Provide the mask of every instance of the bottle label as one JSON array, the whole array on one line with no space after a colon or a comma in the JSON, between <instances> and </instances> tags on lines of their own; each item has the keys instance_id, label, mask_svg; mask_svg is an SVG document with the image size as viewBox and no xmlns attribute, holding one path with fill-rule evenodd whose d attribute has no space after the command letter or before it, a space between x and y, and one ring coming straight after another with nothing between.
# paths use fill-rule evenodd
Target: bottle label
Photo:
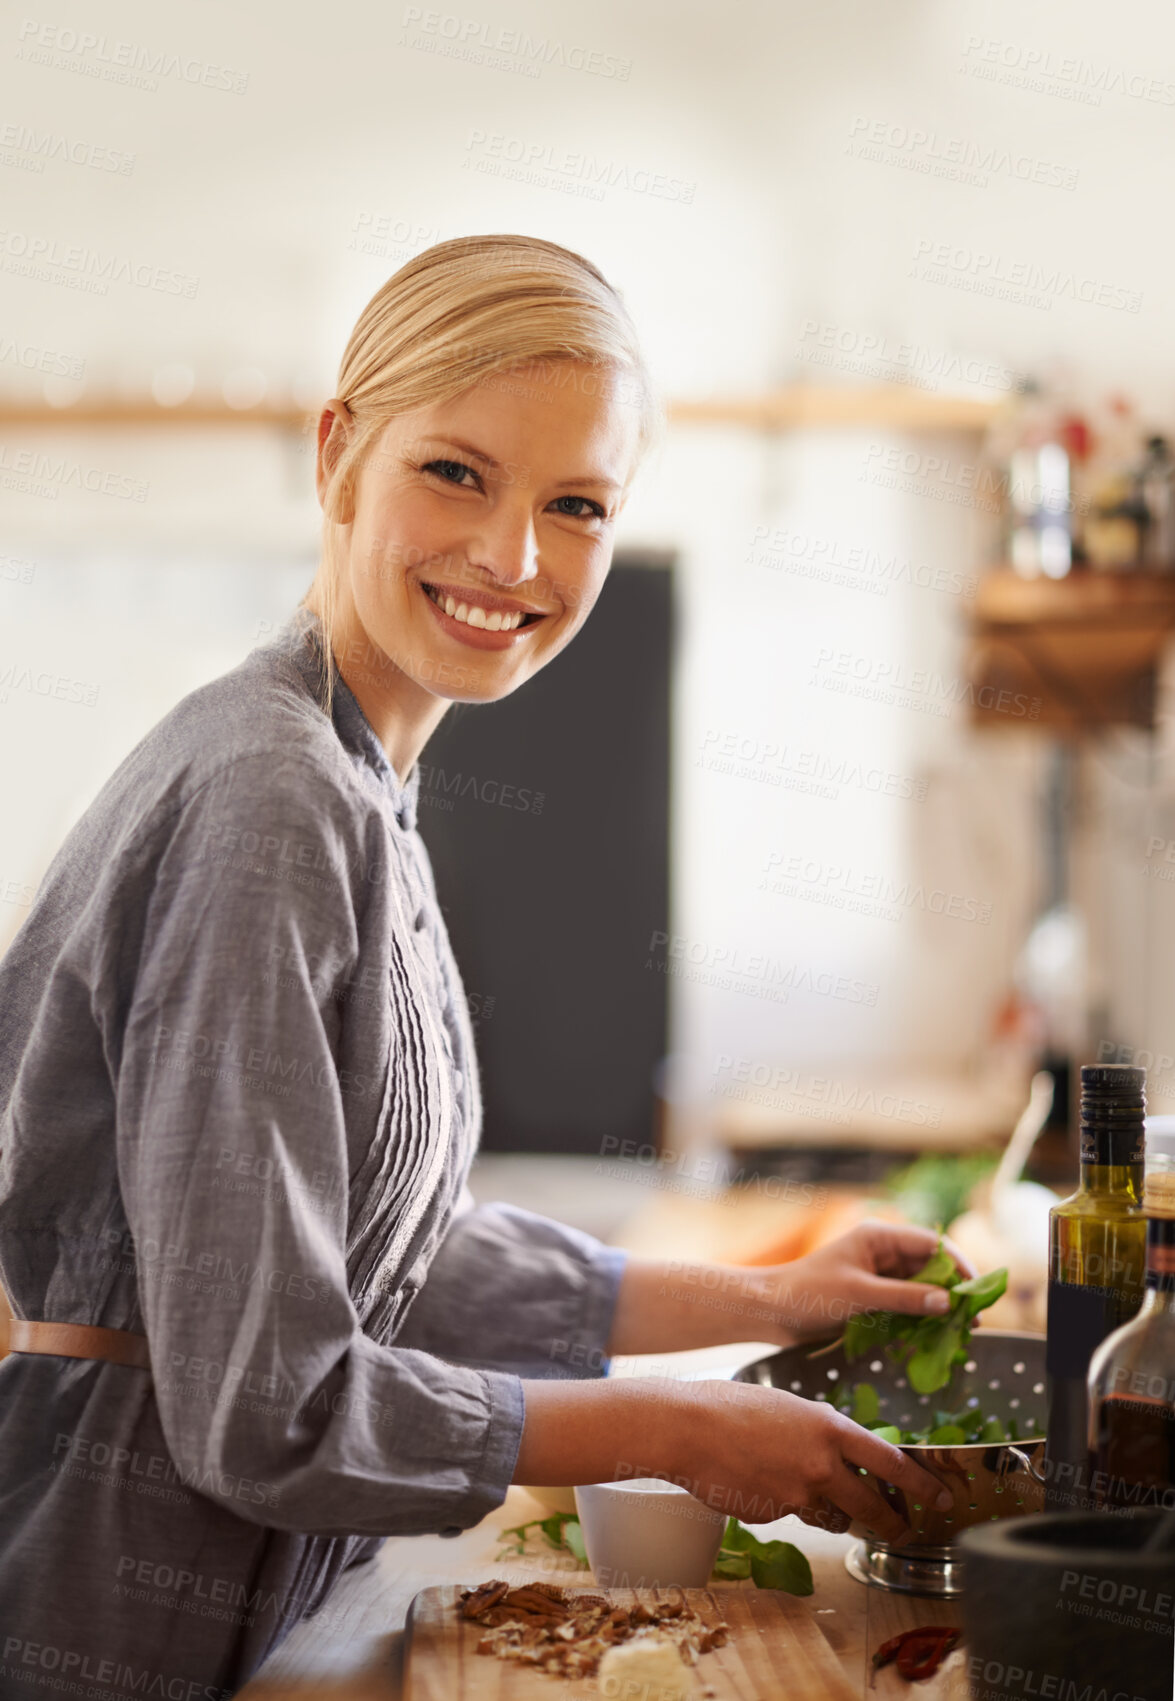
<instances>
[{"instance_id":1,"label":"bottle label","mask_svg":"<svg viewBox=\"0 0 1175 1701\"><path fill-rule=\"evenodd\" d=\"M1047 1321L1046 1366L1049 1375L1059 1378L1086 1378L1091 1357L1106 1336L1137 1311L1139 1300L1128 1306L1123 1305L1121 1290L1054 1281L1049 1284Z\"/></svg>"},{"instance_id":2,"label":"bottle label","mask_svg":"<svg viewBox=\"0 0 1175 1701\"><path fill-rule=\"evenodd\" d=\"M1143 1165L1145 1157L1145 1132L1143 1122L1132 1119L1127 1127L1109 1127L1103 1122L1083 1123L1080 1132L1080 1159L1082 1163L1106 1166Z\"/></svg>"}]
</instances>

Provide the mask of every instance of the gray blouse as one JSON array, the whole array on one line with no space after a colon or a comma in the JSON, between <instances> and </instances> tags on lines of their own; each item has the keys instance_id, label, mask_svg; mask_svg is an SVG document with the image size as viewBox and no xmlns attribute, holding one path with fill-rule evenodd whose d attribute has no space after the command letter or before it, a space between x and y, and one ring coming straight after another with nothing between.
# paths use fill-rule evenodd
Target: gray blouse
<instances>
[{"instance_id":1,"label":"gray blouse","mask_svg":"<svg viewBox=\"0 0 1175 1701\"><path fill-rule=\"evenodd\" d=\"M321 708L323 649L317 618L299 609L275 640L179 703L124 760L60 848L0 969L0 1276L17 1316L146 1332L152 1369L15 1353L0 1363L0 1696L22 1696L74 1678L93 1694L231 1695L298 1619L319 1608L343 1567L370 1556L383 1534L458 1533L501 1503L512 1476L525 1412L520 1376L553 1376L601 1366L624 1257L580 1232L508 1206L474 1207L465 1182L480 1130L481 1100L469 1013L415 819L419 770L401 783L353 694L336 671L333 725Z\"/></svg>"}]
</instances>

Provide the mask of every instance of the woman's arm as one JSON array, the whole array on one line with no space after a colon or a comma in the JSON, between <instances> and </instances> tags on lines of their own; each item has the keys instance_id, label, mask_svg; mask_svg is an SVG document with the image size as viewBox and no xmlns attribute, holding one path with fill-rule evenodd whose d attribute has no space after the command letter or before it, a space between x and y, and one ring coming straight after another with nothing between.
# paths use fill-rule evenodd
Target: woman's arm
<instances>
[{"instance_id":1,"label":"woman's arm","mask_svg":"<svg viewBox=\"0 0 1175 1701\"><path fill-rule=\"evenodd\" d=\"M513 1481L554 1485L658 1477L674 1481L712 1507L752 1523L765 1523L794 1512L807 1523L842 1532L854 1517L884 1540L896 1543L909 1533L905 1519L859 1475L862 1466L906 1493L906 1498L948 1508L952 1497L942 1484L907 1455L823 1402L810 1401L782 1391L733 1382L678 1382L647 1379L605 1379L594 1382L523 1382L527 1410Z\"/></svg>"},{"instance_id":2,"label":"woman's arm","mask_svg":"<svg viewBox=\"0 0 1175 1701\"><path fill-rule=\"evenodd\" d=\"M608 1341L609 1354L669 1352L742 1341L763 1341L782 1346L804 1339L839 1333L849 1315L868 1309L916 1313L945 1310L950 1303L943 1288L908 1280L926 1262L940 1239L935 1232L911 1225L898 1226L870 1220L805 1257L784 1265L765 1267L629 1260L622 1277ZM944 1243L966 1276L976 1272L948 1239Z\"/></svg>"}]
</instances>

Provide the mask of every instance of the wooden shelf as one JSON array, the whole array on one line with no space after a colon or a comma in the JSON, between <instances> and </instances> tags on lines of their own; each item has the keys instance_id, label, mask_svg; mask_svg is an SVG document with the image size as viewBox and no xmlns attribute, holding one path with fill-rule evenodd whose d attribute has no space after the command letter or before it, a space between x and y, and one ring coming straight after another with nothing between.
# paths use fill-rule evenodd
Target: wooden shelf
<instances>
[{"instance_id":1,"label":"wooden shelf","mask_svg":"<svg viewBox=\"0 0 1175 1701\"><path fill-rule=\"evenodd\" d=\"M983 432L991 421L995 404L986 401L935 393L908 386L820 386L796 384L755 396L670 401L666 407L667 418L676 425L733 425L761 431L781 431L799 428L848 428L873 426L899 432L944 431ZM306 410L287 404L235 409L213 398L164 408L149 398L106 398L84 399L65 407L0 399L0 425L39 429L120 428L260 427L301 432L317 417L317 409Z\"/></svg>"},{"instance_id":2,"label":"wooden shelf","mask_svg":"<svg viewBox=\"0 0 1175 1701\"><path fill-rule=\"evenodd\" d=\"M1158 663L1175 627L1175 574L1074 572L1062 579L1024 579L1009 569L999 569L981 578L970 612L970 677L973 688L972 717L977 724L1007 727L1037 724L1074 735L1121 723L1154 729Z\"/></svg>"},{"instance_id":3,"label":"wooden shelf","mask_svg":"<svg viewBox=\"0 0 1175 1701\"><path fill-rule=\"evenodd\" d=\"M262 427L299 432L309 428L317 413L288 405L261 405L239 410L217 401L187 403L174 407L163 407L149 398L123 400L105 399L81 401L66 407L53 407L40 403L17 403L0 399L0 425L41 429L112 428Z\"/></svg>"},{"instance_id":4,"label":"wooden shelf","mask_svg":"<svg viewBox=\"0 0 1175 1701\"><path fill-rule=\"evenodd\" d=\"M752 429L776 431L799 428L846 428L876 426L896 431L987 431L997 404L981 399L931 392L904 385L862 386L820 386L795 384L757 396L674 401L666 406L670 422L686 424L734 424Z\"/></svg>"}]
</instances>

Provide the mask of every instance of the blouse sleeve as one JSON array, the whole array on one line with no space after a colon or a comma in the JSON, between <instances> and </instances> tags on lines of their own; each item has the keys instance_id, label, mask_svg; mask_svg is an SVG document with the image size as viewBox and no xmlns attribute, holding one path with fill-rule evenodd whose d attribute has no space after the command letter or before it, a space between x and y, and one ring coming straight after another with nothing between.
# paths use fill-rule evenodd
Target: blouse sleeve
<instances>
[{"instance_id":1,"label":"blouse sleeve","mask_svg":"<svg viewBox=\"0 0 1175 1701\"><path fill-rule=\"evenodd\" d=\"M328 990L351 977L361 948L350 875L365 853L362 813L306 759L278 753L240 758L203 785L175 816L156 876L117 1069L118 1160L163 1433L184 1482L252 1521L315 1535L457 1532L500 1504L512 1477L524 1418L523 1388L514 1374L449 1364L422 1350L379 1346L362 1333L348 1289L345 1241L349 1169L343 1094L358 1087L337 1066L339 1011Z\"/></svg>"},{"instance_id":2,"label":"blouse sleeve","mask_svg":"<svg viewBox=\"0 0 1175 1701\"><path fill-rule=\"evenodd\" d=\"M467 1188L459 1209L397 1336L397 1344L420 1348L456 1363L496 1368L532 1378L599 1376L608 1372L607 1340L627 1254L567 1225L503 1204L475 1205Z\"/></svg>"}]
</instances>

